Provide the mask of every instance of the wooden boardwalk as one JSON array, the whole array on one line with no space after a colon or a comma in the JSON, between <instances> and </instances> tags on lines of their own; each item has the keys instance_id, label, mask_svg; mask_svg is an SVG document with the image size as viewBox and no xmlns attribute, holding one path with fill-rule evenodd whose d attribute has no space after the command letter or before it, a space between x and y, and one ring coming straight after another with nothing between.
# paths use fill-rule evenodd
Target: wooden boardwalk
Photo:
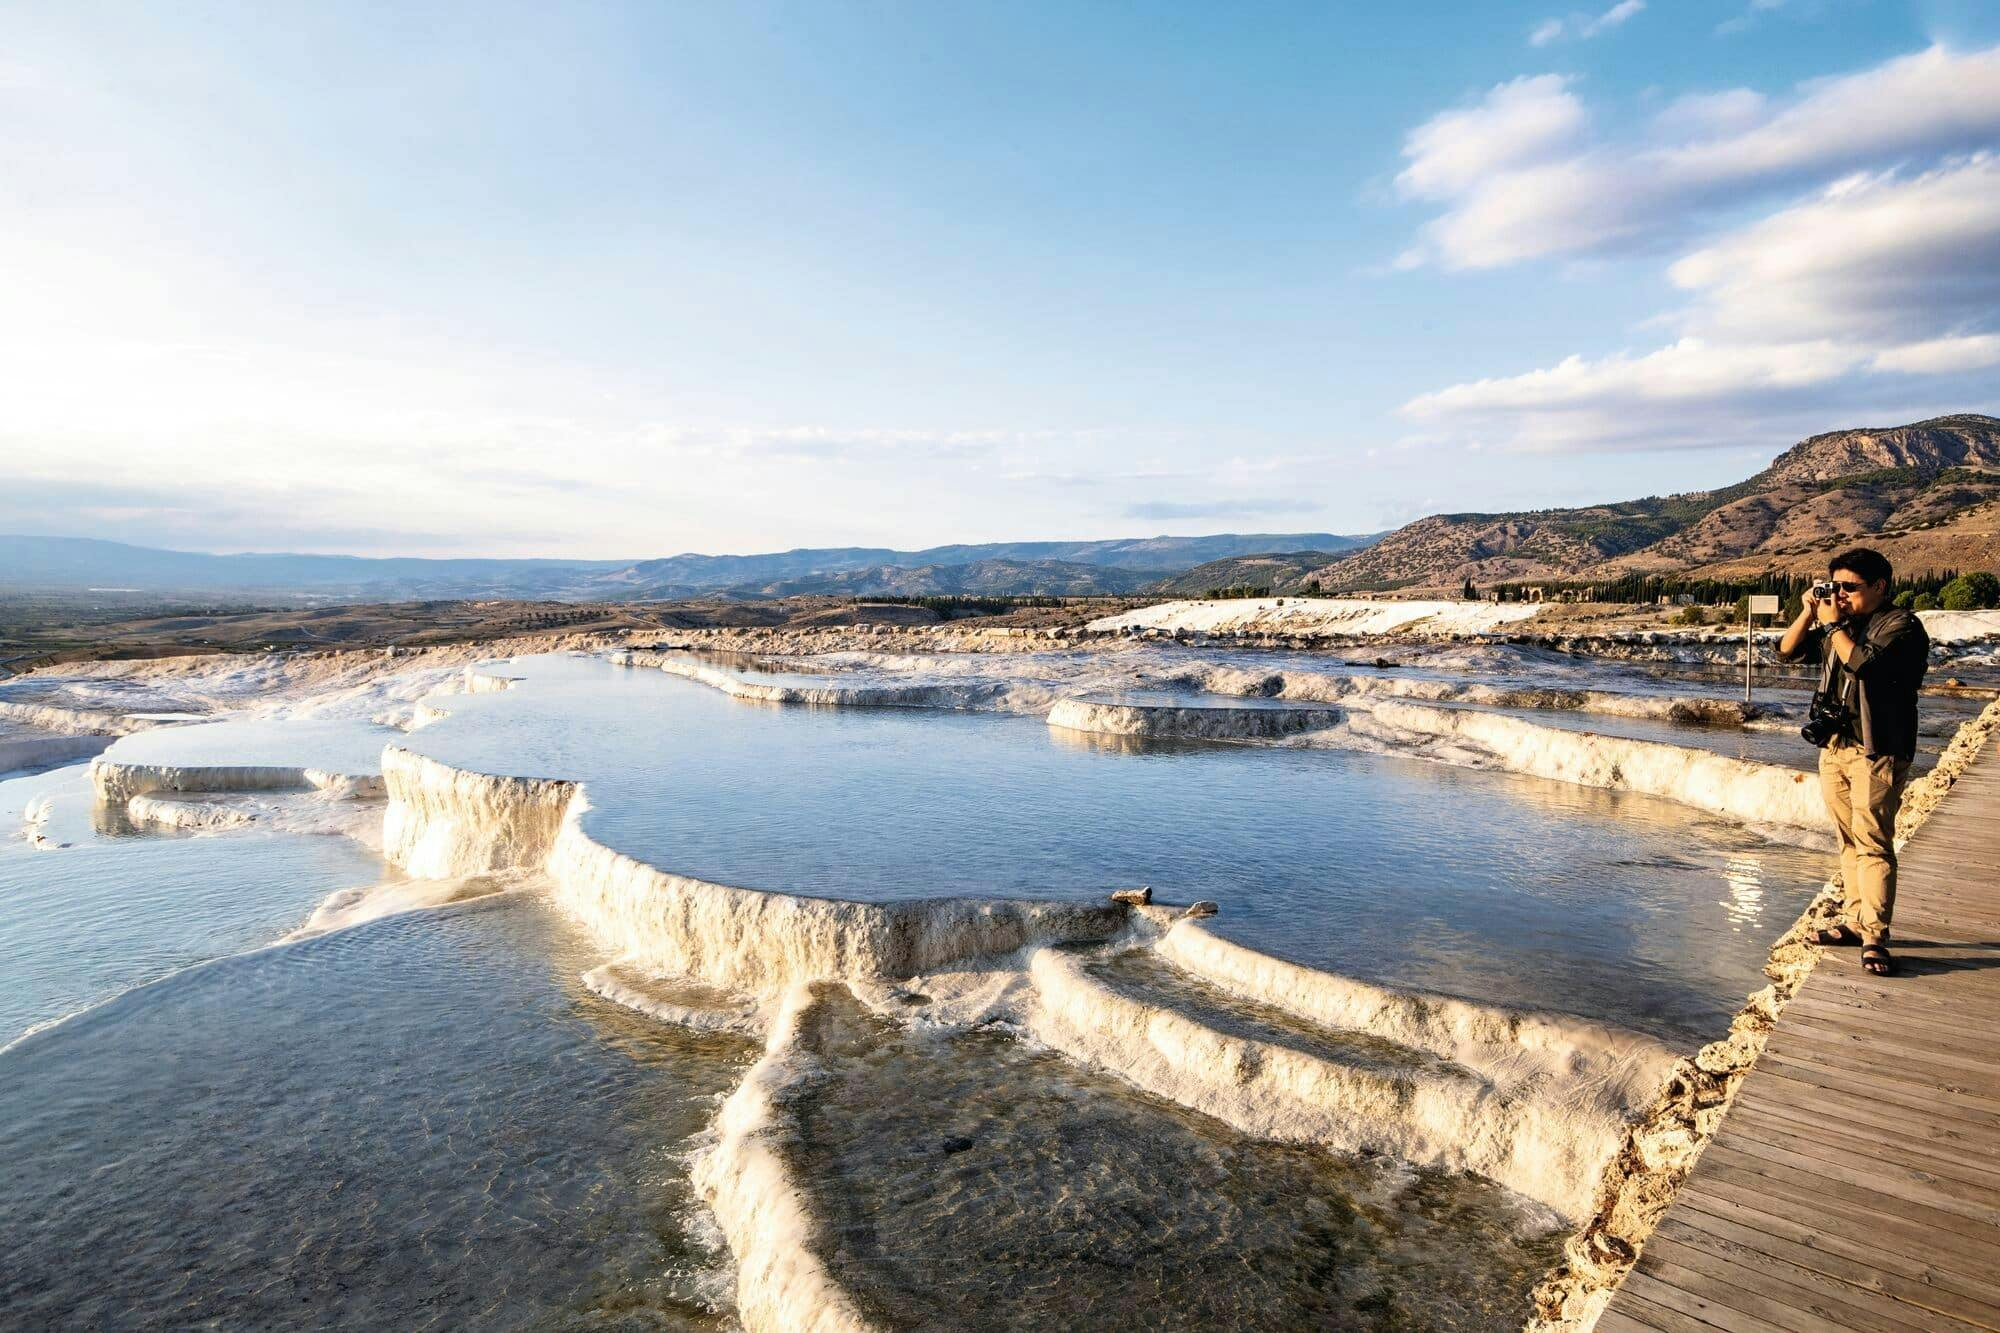
<instances>
[{"instance_id":1,"label":"wooden boardwalk","mask_svg":"<svg viewBox=\"0 0 2000 1333\"><path fill-rule=\"evenodd\" d=\"M1881 980L1862 973L1855 949L1829 950L1789 1004L1707 1150L1597 1326L1604 1333L1740 1330L2000 1330L2000 758L1991 742L1903 851L1893 943L1899 975Z\"/></svg>"}]
</instances>

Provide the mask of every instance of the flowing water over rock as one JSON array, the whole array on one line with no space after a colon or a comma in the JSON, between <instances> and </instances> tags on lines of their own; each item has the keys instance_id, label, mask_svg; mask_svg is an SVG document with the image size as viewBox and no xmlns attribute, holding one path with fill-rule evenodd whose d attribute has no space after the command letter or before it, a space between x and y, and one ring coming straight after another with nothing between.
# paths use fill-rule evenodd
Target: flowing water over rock
<instances>
[{"instance_id":1,"label":"flowing water over rock","mask_svg":"<svg viewBox=\"0 0 2000 1333\"><path fill-rule=\"evenodd\" d=\"M798 1129L791 1156L824 1222L814 1242L866 1312L886 1327L963 1328L970 1314L984 1328L1510 1329L1521 1319L1515 1291L1554 1256L1545 1224L1503 1191L1468 1178L1404 1169L1385 1159L1350 1161L1310 1149L1258 1141L1001 1034L905 1032L839 996L816 1009L805 1044L822 1068L790 1108Z\"/></svg>"}]
</instances>

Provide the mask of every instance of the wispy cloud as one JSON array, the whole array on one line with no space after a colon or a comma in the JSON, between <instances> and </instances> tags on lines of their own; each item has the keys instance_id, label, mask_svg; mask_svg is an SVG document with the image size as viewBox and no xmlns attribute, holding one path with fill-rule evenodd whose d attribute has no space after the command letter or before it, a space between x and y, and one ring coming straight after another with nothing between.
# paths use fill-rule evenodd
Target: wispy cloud
<instances>
[{"instance_id":1,"label":"wispy cloud","mask_svg":"<svg viewBox=\"0 0 2000 1333\"><path fill-rule=\"evenodd\" d=\"M1733 35L1747 30L1754 26L1763 15L1785 8L1787 0L1750 0L1748 7L1741 13L1718 24L1715 30L1717 35Z\"/></svg>"},{"instance_id":2,"label":"wispy cloud","mask_svg":"<svg viewBox=\"0 0 2000 1333\"><path fill-rule=\"evenodd\" d=\"M1564 39L1588 40L1621 25L1645 9L1644 0L1620 0L1610 8L1598 14L1573 13L1564 18L1552 18L1541 23L1530 33L1529 42L1532 46L1543 47Z\"/></svg>"}]
</instances>

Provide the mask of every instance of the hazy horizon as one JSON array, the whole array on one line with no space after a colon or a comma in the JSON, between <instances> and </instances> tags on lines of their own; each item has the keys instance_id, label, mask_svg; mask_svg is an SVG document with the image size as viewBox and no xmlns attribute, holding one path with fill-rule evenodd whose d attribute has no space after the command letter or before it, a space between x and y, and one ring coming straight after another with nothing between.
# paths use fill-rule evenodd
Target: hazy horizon
<instances>
[{"instance_id":1,"label":"hazy horizon","mask_svg":"<svg viewBox=\"0 0 2000 1333\"><path fill-rule=\"evenodd\" d=\"M1039 5L894 11L802 5L251 9L218 3L162 9L88 1L10 13L0 99L16 131L1 149L0 246L10 281L0 312L0 530L200 551L571 559L1284 531L1372 534L1429 513L1554 507L1728 485L1808 434L2000 406L2000 10L1944 0L1717 0L1340 12L1300 3L1239 15L1194 5L1126 12Z\"/></svg>"},{"instance_id":2,"label":"hazy horizon","mask_svg":"<svg viewBox=\"0 0 2000 1333\"><path fill-rule=\"evenodd\" d=\"M372 559L417 559L523 561L544 560L557 562L611 564L685 558L725 558L820 550L877 550L908 554L957 546L1014 546L1130 543L1169 540L1188 541L1236 537L1335 537L1354 542L1380 536L1380 532L1363 533L1216 531L1194 533L1138 532L1091 538L1055 538L1025 537L975 543L947 542L924 547L896 547L851 543L750 550L680 550L633 553L611 556L496 555L470 551L441 556L424 556L390 549L359 556L349 552L292 549L208 548L123 541L74 533L38 533L0 532L0 540L94 541L191 555L280 557L289 556Z\"/></svg>"}]
</instances>

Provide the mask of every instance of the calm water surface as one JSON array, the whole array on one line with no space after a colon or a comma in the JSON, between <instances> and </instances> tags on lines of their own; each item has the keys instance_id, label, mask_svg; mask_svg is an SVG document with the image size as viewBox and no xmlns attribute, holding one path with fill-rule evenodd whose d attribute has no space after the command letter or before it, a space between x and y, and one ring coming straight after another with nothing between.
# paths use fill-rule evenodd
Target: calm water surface
<instances>
[{"instance_id":1,"label":"calm water surface","mask_svg":"<svg viewBox=\"0 0 2000 1333\"><path fill-rule=\"evenodd\" d=\"M813 708L744 702L683 679L572 657L511 662L527 683L512 692L453 699L453 717L410 738L412 748L479 771L584 778L593 806L587 824L601 840L664 868L728 884L875 900L957 894L1074 897L1148 883L1164 901L1219 900L1217 929L1243 942L1317 967L1497 1001L1572 1010L1682 1039L1707 1038L1757 984L1767 947L1826 875L1824 856L1763 843L1731 824L1652 798L1374 755L1243 746L1110 744L1048 728L1042 719L926 710Z\"/></svg>"},{"instance_id":2,"label":"calm water surface","mask_svg":"<svg viewBox=\"0 0 2000 1333\"><path fill-rule=\"evenodd\" d=\"M378 856L345 837L250 832L224 837L125 834L119 822L98 816L86 770L73 768L0 783L0 1047L29 1029L190 964L265 945L303 923L314 907L335 890L379 883L385 873ZM20 829L27 803L43 798L51 803L44 834L63 849L40 851L9 835Z\"/></svg>"}]
</instances>

